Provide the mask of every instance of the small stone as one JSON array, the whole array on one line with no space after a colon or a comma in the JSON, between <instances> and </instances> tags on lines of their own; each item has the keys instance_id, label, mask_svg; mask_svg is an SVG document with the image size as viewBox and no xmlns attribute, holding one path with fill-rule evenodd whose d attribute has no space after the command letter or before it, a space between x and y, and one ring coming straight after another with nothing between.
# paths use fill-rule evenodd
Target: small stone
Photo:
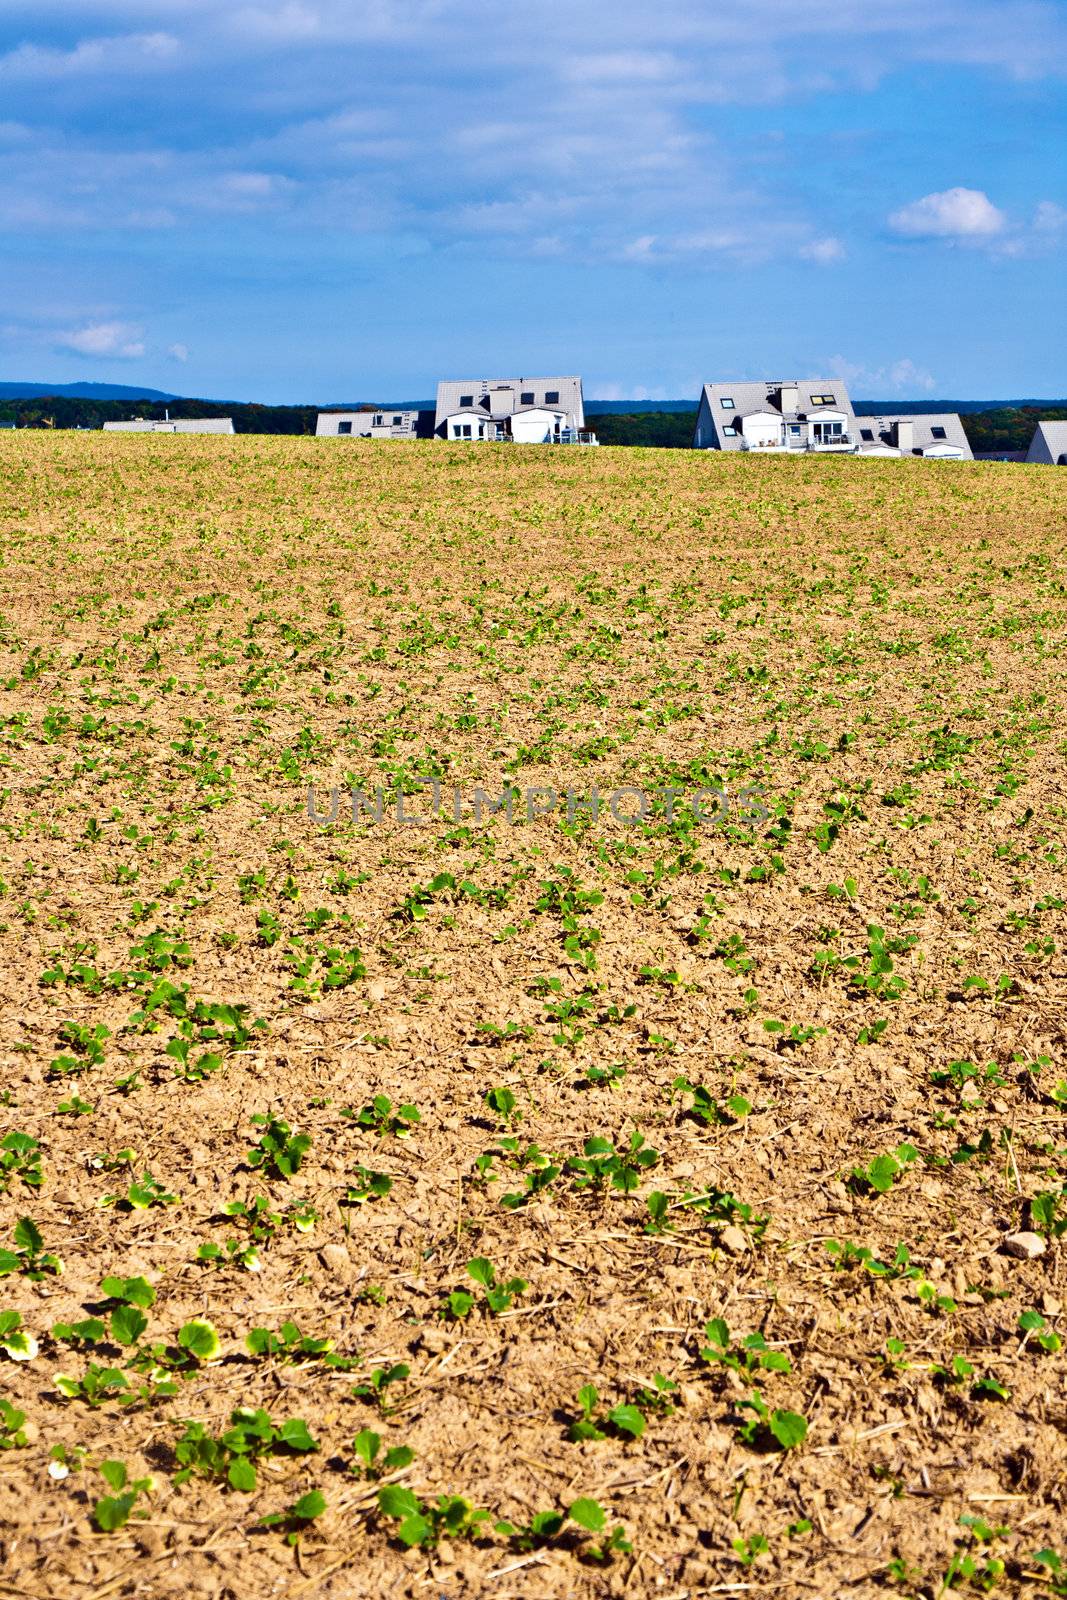
<instances>
[{"instance_id":1,"label":"small stone","mask_svg":"<svg viewBox=\"0 0 1067 1600\"><path fill-rule=\"evenodd\" d=\"M748 1240L744 1232L738 1226L730 1225L723 1229L720 1235L720 1244L730 1253L736 1255L744 1253L748 1248Z\"/></svg>"},{"instance_id":2,"label":"small stone","mask_svg":"<svg viewBox=\"0 0 1067 1600\"><path fill-rule=\"evenodd\" d=\"M1046 1315L1054 1317L1060 1315L1062 1311L1062 1304L1058 1297L1050 1292L1046 1291L1041 1298L1041 1308Z\"/></svg>"},{"instance_id":3,"label":"small stone","mask_svg":"<svg viewBox=\"0 0 1067 1600\"><path fill-rule=\"evenodd\" d=\"M346 1248L338 1243L323 1245L318 1254L323 1265L331 1274L339 1279L345 1280L350 1277L353 1270L353 1264Z\"/></svg>"},{"instance_id":4,"label":"small stone","mask_svg":"<svg viewBox=\"0 0 1067 1600\"><path fill-rule=\"evenodd\" d=\"M973 1080L969 1080L964 1083L960 1093L961 1103L965 1106L975 1106L982 1104L982 1095L980 1090Z\"/></svg>"},{"instance_id":5,"label":"small stone","mask_svg":"<svg viewBox=\"0 0 1067 1600\"><path fill-rule=\"evenodd\" d=\"M1016 1259L1027 1260L1035 1259L1046 1252L1046 1242L1041 1235L1027 1230L1006 1235L1003 1240L1003 1248L1006 1254Z\"/></svg>"}]
</instances>

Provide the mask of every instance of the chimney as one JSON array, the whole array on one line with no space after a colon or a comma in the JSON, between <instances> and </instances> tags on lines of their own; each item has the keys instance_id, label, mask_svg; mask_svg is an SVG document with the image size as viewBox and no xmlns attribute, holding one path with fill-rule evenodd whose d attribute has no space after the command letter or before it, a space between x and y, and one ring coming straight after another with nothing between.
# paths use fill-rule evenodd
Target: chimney
<instances>
[{"instance_id":1,"label":"chimney","mask_svg":"<svg viewBox=\"0 0 1067 1600\"><path fill-rule=\"evenodd\" d=\"M780 409L783 415L796 413L799 406L799 390L796 383L788 384L782 383L779 392L779 401Z\"/></svg>"},{"instance_id":2,"label":"chimney","mask_svg":"<svg viewBox=\"0 0 1067 1600\"><path fill-rule=\"evenodd\" d=\"M914 421L909 418L902 418L897 420L895 430L896 445L902 453L911 453L914 445Z\"/></svg>"}]
</instances>

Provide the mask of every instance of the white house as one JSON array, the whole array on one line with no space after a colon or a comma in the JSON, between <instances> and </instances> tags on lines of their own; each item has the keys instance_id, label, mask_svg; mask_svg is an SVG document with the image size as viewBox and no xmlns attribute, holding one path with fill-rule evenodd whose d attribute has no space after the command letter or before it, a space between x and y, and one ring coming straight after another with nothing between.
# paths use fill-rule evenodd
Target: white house
<instances>
[{"instance_id":1,"label":"white house","mask_svg":"<svg viewBox=\"0 0 1067 1600\"><path fill-rule=\"evenodd\" d=\"M1030 464L1041 464L1067 465L1067 420L1061 421L1042 421L1038 424L1025 459Z\"/></svg>"},{"instance_id":2,"label":"white house","mask_svg":"<svg viewBox=\"0 0 1067 1600\"><path fill-rule=\"evenodd\" d=\"M316 425L316 436L325 437L346 436L375 439L414 439L421 436L420 413L417 409L396 409L382 408L381 410L335 411L318 413Z\"/></svg>"},{"instance_id":3,"label":"white house","mask_svg":"<svg viewBox=\"0 0 1067 1600\"><path fill-rule=\"evenodd\" d=\"M933 459L973 459L957 414L925 414L856 418L846 385L835 379L780 381L706 384L701 395L694 438L694 448L776 454L797 452L892 457L915 455Z\"/></svg>"},{"instance_id":4,"label":"white house","mask_svg":"<svg viewBox=\"0 0 1067 1600\"><path fill-rule=\"evenodd\" d=\"M235 433L232 418L212 418L170 419L169 414L162 420L135 418L125 421L104 421L102 431L115 432L163 433L172 434L226 434L231 435Z\"/></svg>"},{"instance_id":5,"label":"white house","mask_svg":"<svg viewBox=\"0 0 1067 1600\"><path fill-rule=\"evenodd\" d=\"M597 445L596 435L586 430L581 379L574 376L487 380L448 380L438 383L434 431L437 437L453 441Z\"/></svg>"}]
</instances>

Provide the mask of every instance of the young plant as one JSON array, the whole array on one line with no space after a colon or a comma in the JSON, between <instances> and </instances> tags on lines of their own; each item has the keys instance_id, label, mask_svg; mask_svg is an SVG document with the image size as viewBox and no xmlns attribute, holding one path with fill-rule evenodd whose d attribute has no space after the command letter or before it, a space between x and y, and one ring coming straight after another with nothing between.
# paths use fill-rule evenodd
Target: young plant
<instances>
[{"instance_id":1,"label":"young plant","mask_svg":"<svg viewBox=\"0 0 1067 1600\"><path fill-rule=\"evenodd\" d=\"M599 1441L611 1435L636 1441L642 1437L646 1428L646 1419L642 1410L634 1403L621 1403L604 1412L598 1411L600 1397L597 1388L591 1383L582 1386L577 1395L580 1414L569 1426L567 1436L572 1442Z\"/></svg>"},{"instance_id":2,"label":"young plant","mask_svg":"<svg viewBox=\"0 0 1067 1600\"><path fill-rule=\"evenodd\" d=\"M717 1318L709 1321L705 1326L705 1336L708 1342L699 1352L702 1361L733 1371L752 1383L760 1372L790 1373L791 1368L789 1357L783 1352L770 1349L760 1332L749 1334L731 1347L729 1327L723 1319Z\"/></svg>"},{"instance_id":3,"label":"young plant","mask_svg":"<svg viewBox=\"0 0 1067 1600\"><path fill-rule=\"evenodd\" d=\"M0 1276L20 1273L35 1282L42 1281L47 1274L58 1275L63 1271L63 1264L59 1256L44 1250L44 1240L35 1222L30 1217L22 1217L13 1230L14 1250L0 1248Z\"/></svg>"},{"instance_id":4,"label":"young plant","mask_svg":"<svg viewBox=\"0 0 1067 1600\"><path fill-rule=\"evenodd\" d=\"M477 1538L482 1527L492 1517L488 1511L476 1510L471 1502L460 1496L439 1495L433 1505L420 1501L410 1490L394 1484L378 1490L378 1507L381 1515L397 1522L395 1536L404 1546L434 1549L443 1537L452 1540Z\"/></svg>"},{"instance_id":5,"label":"young plant","mask_svg":"<svg viewBox=\"0 0 1067 1600\"><path fill-rule=\"evenodd\" d=\"M39 1352L38 1341L22 1327L22 1321L20 1313L14 1310L0 1312L0 1348L12 1361L25 1362L35 1359Z\"/></svg>"},{"instance_id":6,"label":"young plant","mask_svg":"<svg viewBox=\"0 0 1067 1600\"><path fill-rule=\"evenodd\" d=\"M351 1469L355 1475L374 1481L407 1467L414 1460L414 1451L406 1446L394 1446L381 1453L381 1436L372 1430L363 1428L353 1439L353 1449L356 1458Z\"/></svg>"},{"instance_id":7,"label":"young plant","mask_svg":"<svg viewBox=\"0 0 1067 1600\"><path fill-rule=\"evenodd\" d=\"M289 1453L302 1455L317 1451L320 1447L312 1438L304 1421L296 1417L276 1426L264 1409L237 1408L231 1415L231 1427L217 1439L209 1433L205 1424L192 1421L186 1424L186 1431L174 1447L179 1469L172 1482L180 1487L195 1476L226 1484L234 1490L251 1494L257 1487L257 1461L264 1457Z\"/></svg>"},{"instance_id":8,"label":"young plant","mask_svg":"<svg viewBox=\"0 0 1067 1600\"><path fill-rule=\"evenodd\" d=\"M6 1190L16 1178L29 1188L40 1188L43 1182L41 1166L41 1152L39 1142L30 1136L17 1130L10 1130L0 1142L0 1191Z\"/></svg>"},{"instance_id":9,"label":"young plant","mask_svg":"<svg viewBox=\"0 0 1067 1600\"><path fill-rule=\"evenodd\" d=\"M254 1125L264 1128L262 1136L246 1155L247 1165L255 1170L262 1170L266 1175L280 1180L292 1177L299 1168L312 1143L310 1135L295 1133L285 1120L257 1113L251 1119Z\"/></svg>"},{"instance_id":10,"label":"young plant","mask_svg":"<svg viewBox=\"0 0 1067 1600\"><path fill-rule=\"evenodd\" d=\"M607 1185L626 1193L632 1193L639 1185L645 1173L659 1161L659 1152L646 1145L643 1135L635 1130L631 1133L628 1147L618 1152L610 1140L595 1136L585 1141L582 1158L570 1158L565 1164L564 1171L572 1176L575 1189L601 1190Z\"/></svg>"},{"instance_id":11,"label":"young plant","mask_svg":"<svg viewBox=\"0 0 1067 1600\"><path fill-rule=\"evenodd\" d=\"M414 1105L405 1103L394 1107L392 1102L386 1095L379 1095L357 1112L351 1109L343 1109L340 1115L355 1122L360 1128L377 1133L379 1136L408 1137L421 1120L420 1113Z\"/></svg>"},{"instance_id":12,"label":"young plant","mask_svg":"<svg viewBox=\"0 0 1067 1600\"><path fill-rule=\"evenodd\" d=\"M918 1157L919 1151L909 1143L902 1143L892 1152L876 1157L866 1166L853 1166L847 1182L848 1187L858 1194L885 1193L891 1189L894 1183Z\"/></svg>"},{"instance_id":13,"label":"young plant","mask_svg":"<svg viewBox=\"0 0 1067 1600\"><path fill-rule=\"evenodd\" d=\"M163 1208L180 1203L180 1197L168 1191L163 1183L153 1177L149 1170L145 1170L139 1182L131 1183L125 1195L109 1194L102 1197L100 1204L102 1208L115 1207L123 1211L146 1210L156 1207Z\"/></svg>"},{"instance_id":14,"label":"young plant","mask_svg":"<svg viewBox=\"0 0 1067 1600\"><path fill-rule=\"evenodd\" d=\"M259 1528L276 1529L284 1534L286 1543L295 1547L300 1538L317 1518L323 1514L326 1508L326 1500L321 1491L312 1490L300 1497L283 1512L267 1514L254 1525Z\"/></svg>"},{"instance_id":15,"label":"young plant","mask_svg":"<svg viewBox=\"0 0 1067 1600\"><path fill-rule=\"evenodd\" d=\"M404 1363L397 1363L392 1366L373 1368L366 1379L354 1386L351 1392L353 1396L375 1406L383 1417L388 1415L397 1408L388 1403L390 1386L402 1384L410 1374L410 1367Z\"/></svg>"},{"instance_id":16,"label":"young plant","mask_svg":"<svg viewBox=\"0 0 1067 1600\"><path fill-rule=\"evenodd\" d=\"M483 1304L486 1311L493 1316L499 1315L510 1307L514 1298L523 1294L529 1285L519 1277L498 1284L495 1269L487 1258L475 1258L466 1264L466 1270L471 1279L485 1290ZM456 1320L462 1320L470 1314L476 1303L475 1296L465 1290L456 1290L450 1294L441 1310L441 1315Z\"/></svg>"},{"instance_id":17,"label":"young plant","mask_svg":"<svg viewBox=\"0 0 1067 1600\"><path fill-rule=\"evenodd\" d=\"M326 1366L338 1370L351 1370L352 1362L333 1353L332 1340L301 1335L298 1325L286 1320L276 1334L265 1328L253 1328L246 1337L246 1347L252 1355L270 1357L282 1365L320 1361Z\"/></svg>"},{"instance_id":18,"label":"young plant","mask_svg":"<svg viewBox=\"0 0 1067 1600\"><path fill-rule=\"evenodd\" d=\"M26 1447L28 1443L28 1438L24 1430L26 1418L25 1412L18 1409L4 1398L0 1396L0 1451Z\"/></svg>"},{"instance_id":19,"label":"young plant","mask_svg":"<svg viewBox=\"0 0 1067 1600\"><path fill-rule=\"evenodd\" d=\"M748 1397L738 1402L737 1411L752 1411L752 1417L742 1422L739 1428L739 1436L746 1444L785 1451L798 1447L807 1436L808 1421L800 1414L790 1410L768 1408L758 1389L754 1388Z\"/></svg>"},{"instance_id":20,"label":"young plant","mask_svg":"<svg viewBox=\"0 0 1067 1600\"><path fill-rule=\"evenodd\" d=\"M98 1529L106 1533L114 1532L126 1525L140 1495L151 1493L154 1481L148 1476L134 1480L129 1479L126 1466L120 1461L108 1460L100 1463L99 1471L114 1494L99 1499L94 1506L93 1519Z\"/></svg>"}]
</instances>

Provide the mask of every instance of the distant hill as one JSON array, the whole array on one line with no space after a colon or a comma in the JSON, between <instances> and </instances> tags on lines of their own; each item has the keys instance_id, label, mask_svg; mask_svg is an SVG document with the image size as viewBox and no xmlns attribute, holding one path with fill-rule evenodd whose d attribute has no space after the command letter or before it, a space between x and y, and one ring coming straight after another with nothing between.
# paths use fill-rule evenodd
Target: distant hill
<instances>
[{"instance_id":1,"label":"distant hill","mask_svg":"<svg viewBox=\"0 0 1067 1600\"><path fill-rule=\"evenodd\" d=\"M168 402L178 400L178 396L149 388L90 382L67 384L51 384L8 382L0 382L0 399L26 399L56 396L73 399Z\"/></svg>"},{"instance_id":2,"label":"distant hill","mask_svg":"<svg viewBox=\"0 0 1067 1600\"><path fill-rule=\"evenodd\" d=\"M924 414L944 412L955 412L962 415L970 413L1028 409L1042 412L1067 408L1067 399L1046 399L1028 398L1023 399L967 401L950 399L938 400L853 400L853 411L858 415Z\"/></svg>"}]
</instances>

